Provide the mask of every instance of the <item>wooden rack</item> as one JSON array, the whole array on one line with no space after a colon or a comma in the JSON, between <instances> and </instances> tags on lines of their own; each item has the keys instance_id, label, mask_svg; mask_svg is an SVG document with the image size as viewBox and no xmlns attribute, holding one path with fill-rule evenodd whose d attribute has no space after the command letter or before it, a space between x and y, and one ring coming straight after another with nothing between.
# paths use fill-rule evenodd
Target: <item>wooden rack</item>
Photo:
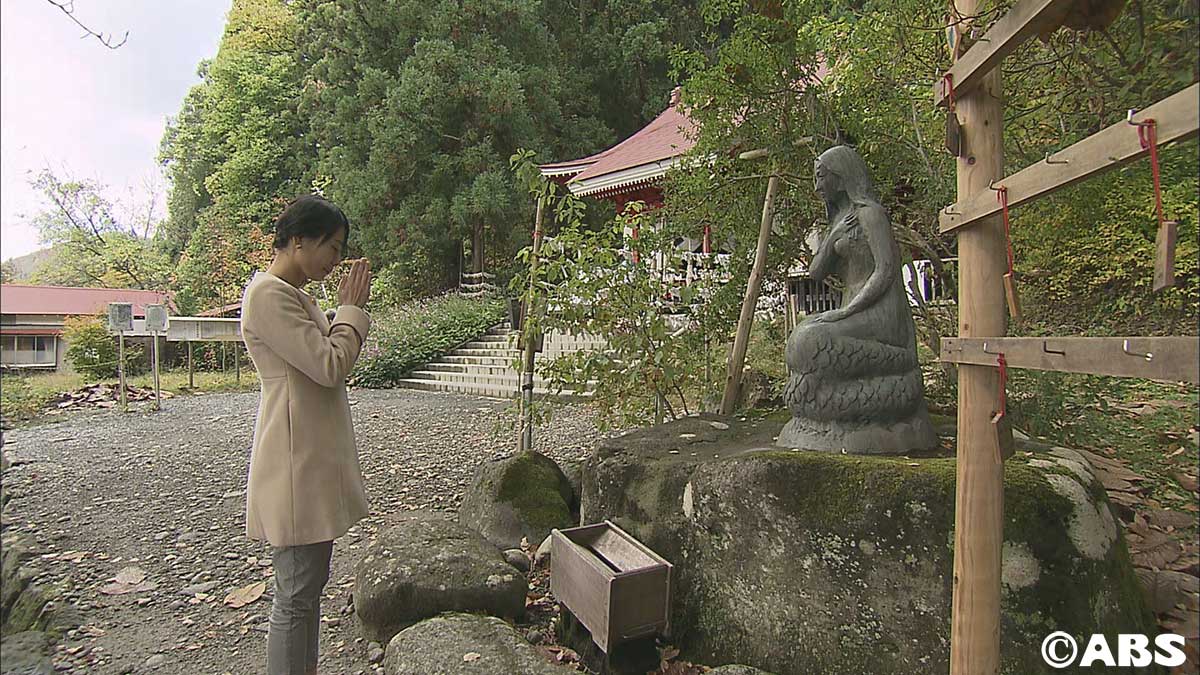
<instances>
[{"instance_id":1,"label":"wooden rack","mask_svg":"<svg viewBox=\"0 0 1200 675\"><path fill-rule=\"evenodd\" d=\"M997 70L1004 58L1032 36L1055 29L1073 3L1069 0L1019 0L932 85L934 105L951 105L967 151L957 158L958 200L939 215L940 230L957 234L959 259L959 337L942 339L942 361L959 364L959 400L953 590L950 669L952 675L999 673L1001 566L1003 535L1003 449L1011 446L1011 431L1003 419L1001 368L1007 367L1193 382L1200 382L1200 345L1195 337L1008 337L1005 286L1008 275L1007 239L998 192L1009 209L1149 154L1151 147L1192 138L1200 127L1200 85L1195 84L1085 139L1007 177L1003 177L1003 93ZM1174 223L1161 222L1154 288L1171 284L1173 277ZM955 0L955 10L964 21L947 26L950 33L967 34L971 19L979 15L979 0ZM1146 142L1142 130L1152 118L1155 143Z\"/></svg>"}]
</instances>

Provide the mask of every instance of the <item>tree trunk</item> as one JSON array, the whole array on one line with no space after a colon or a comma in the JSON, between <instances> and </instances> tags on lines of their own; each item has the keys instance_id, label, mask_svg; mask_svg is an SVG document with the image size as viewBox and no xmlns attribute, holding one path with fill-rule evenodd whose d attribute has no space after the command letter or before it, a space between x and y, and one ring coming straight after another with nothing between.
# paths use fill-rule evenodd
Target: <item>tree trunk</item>
<instances>
[{"instance_id":1,"label":"tree trunk","mask_svg":"<svg viewBox=\"0 0 1200 675\"><path fill-rule=\"evenodd\" d=\"M472 273L478 274L484 271L484 225L481 223L476 223L473 228L472 251Z\"/></svg>"}]
</instances>

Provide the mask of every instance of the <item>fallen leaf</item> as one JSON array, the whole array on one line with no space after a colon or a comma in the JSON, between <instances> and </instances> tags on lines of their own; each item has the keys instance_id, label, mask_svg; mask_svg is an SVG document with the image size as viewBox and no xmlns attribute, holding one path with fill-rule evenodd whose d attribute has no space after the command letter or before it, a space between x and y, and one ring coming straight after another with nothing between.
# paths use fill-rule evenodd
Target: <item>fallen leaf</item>
<instances>
[{"instance_id":1,"label":"fallen leaf","mask_svg":"<svg viewBox=\"0 0 1200 675\"><path fill-rule=\"evenodd\" d=\"M1157 569L1162 569L1179 558L1183 552L1179 542L1164 533L1151 531L1150 535L1143 540L1136 543L1132 554L1134 565L1138 567L1147 567Z\"/></svg>"},{"instance_id":2,"label":"fallen leaf","mask_svg":"<svg viewBox=\"0 0 1200 675\"><path fill-rule=\"evenodd\" d=\"M224 604L232 608L237 609L254 602L260 598L265 592L266 586L266 582L256 582L240 588L235 589L228 594L224 599Z\"/></svg>"},{"instance_id":3,"label":"fallen leaf","mask_svg":"<svg viewBox=\"0 0 1200 675\"><path fill-rule=\"evenodd\" d=\"M463 655L463 661L468 663L477 661L483 656L476 652L469 652Z\"/></svg>"},{"instance_id":4,"label":"fallen leaf","mask_svg":"<svg viewBox=\"0 0 1200 675\"><path fill-rule=\"evenodd\" d=\"M1135 568L1136 575L1141 582L1152 611L1157 614L1164 614L1174 609L1176 605L1186 602L1190 595L1197 593L1200 589L1197 585L1200 580L1187 574L1171 571L1162 571L1143 568Z\"/></svg>"},{"instance_id":5,"label":"fallen leaf","mask_svg":"<svg viewBox=\"0 0 1200 675\"><path fill-rule=\"evenodd\" d=\"M1200 480L1198 480L1196 476L1182 473L1176 473L1175 478L1179 483L1185 489L1191 492L1197 492L1200 488Z\"/></svg>"}]
</instances>

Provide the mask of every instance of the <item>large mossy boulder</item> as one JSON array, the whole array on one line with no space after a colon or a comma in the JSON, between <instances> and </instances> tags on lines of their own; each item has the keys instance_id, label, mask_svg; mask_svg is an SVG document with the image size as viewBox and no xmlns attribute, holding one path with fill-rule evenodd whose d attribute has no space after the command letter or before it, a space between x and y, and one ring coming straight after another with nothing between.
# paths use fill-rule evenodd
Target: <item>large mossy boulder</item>
<instances>
[{"instance_id":1,"label":"large mossy boulder","mask_svg":"<svg viewBox=\"0 0 1200 675\"><path fill-rule=\"evenodd\" d=\"M611 519L676 565L671 637L687 660L712 664L743 663L784 675L800 673L927 673L948 671L952 587L955 463L951 458L866 457L778 449L771 444L786 420L787 414L762 420L724 424L714 418L690 418L601 442L585 467L581 506L583 523ZM1103 489L1078 453L1056 451L1017 455L1005 464L1002 624L1001 628L1002 672L1022 675L1054 672L1040 658L1040 645L1047 634L1059 629L1078 636L1103 631L1114 645L1117 633L1156 633Z\"/></svg>"},{"instance_id":2,"label":"large mossy boulder","mask_svg":"<svg viewBox=\"0 0 1200 675\"><path fill-rule=\"evenodd\" d=\"M506 674L537 675L564 675L578 672L573 668L551 663L508 624L498 618L459 614L447 614L423 621L399 633L388 643L383 663L385 675L487 675Z\"/></svg>"},{"instance_id":3,"label":"large mossy boulder","mask_svg":"<svg viewBox=\"0 0 1200 675\"><path fill-rule=\"evenodd\" d=\"M505 459L488 462L480 466L464 497L459 513L459 521L478 532L501 549L518 548L523 537L536 547L554 528L567 528L577 523L573 516L574 492L567 477L552 459L533 451L526 451Z\"/></svg>"},{"instance_id":4,"label":"large mossy boulder","mask_svg":"<svg viewBox=\"0 0 1200 675\"><path fill-rule=\"evenodd\" d=\"M353 597L356 613L367 638L384 643L406 627L444 612L477 612L515 619L523 616L528 585L524 575L506 561L500 551L478 534L440 514L418 513L403 518L380 534L357 565Z\"/></svg>"}]
</instances>

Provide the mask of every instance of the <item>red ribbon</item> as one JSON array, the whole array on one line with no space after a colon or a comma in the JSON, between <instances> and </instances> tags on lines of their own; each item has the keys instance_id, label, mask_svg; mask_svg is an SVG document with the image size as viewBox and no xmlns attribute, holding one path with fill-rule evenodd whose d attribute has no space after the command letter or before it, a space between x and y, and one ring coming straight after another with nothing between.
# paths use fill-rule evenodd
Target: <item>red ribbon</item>
<instances>
[{"instance_id":1,"label":"red ribbon","mask_svg":"<svg viewBox=\"0 0 1200 675\"><path fill-rule=\"evenodd\" d=\"M1164 222L1160 177L1160 168L1157 153L1156 120L1149 118L1141 122L1137 123L1139 140L1143 150L1149 150L1153 181L1157 217L1160 227Z\"/></svg>"},{"instance_id":2,"label":"red ribbon","mask_svg":"<svg viewBox=\"0 0 1200 675\"><path fill-rule=\"evenodd\" d=\"M1003 187L996 188L997 194L997 198L1001 205L1002 209L1002 217L1006 241L1007 261L1007 272L1012 275L1014 267L1014 258L1010 232L1010 223L1007 192L1007 187Z\"/></svg>"}]
</instances>

